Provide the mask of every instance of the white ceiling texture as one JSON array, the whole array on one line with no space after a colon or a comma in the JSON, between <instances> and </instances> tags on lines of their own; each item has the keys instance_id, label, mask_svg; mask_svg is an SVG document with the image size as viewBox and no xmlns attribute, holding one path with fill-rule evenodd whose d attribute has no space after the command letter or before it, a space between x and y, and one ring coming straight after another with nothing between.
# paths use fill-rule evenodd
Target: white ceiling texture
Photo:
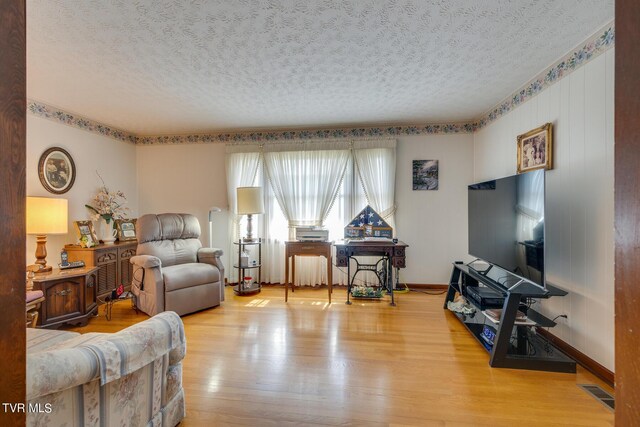
<instances>
[{"instance_id":1,"label":"white ceiling texture","mask_svg":"<svg viewBox=\"0 0 640 427\"><path fill-rule=\"evenodd\" d=\"M477 118L614 18L614 0L138 0L27 0L28 97L140 135L173 134L235 130L366 125L464 122Z\"/></svg>"}]
</instances>

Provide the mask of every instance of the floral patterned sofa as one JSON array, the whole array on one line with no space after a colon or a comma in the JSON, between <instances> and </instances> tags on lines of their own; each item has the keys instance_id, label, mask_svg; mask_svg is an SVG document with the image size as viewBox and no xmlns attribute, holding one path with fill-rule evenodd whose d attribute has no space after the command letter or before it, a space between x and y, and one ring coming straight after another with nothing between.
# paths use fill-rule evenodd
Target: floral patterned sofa
<instances>
[{"instance_id":1,"label":"floral patterned sofa","mask_svg":"<svg viewBox=\"0 0 640 427\"><path fill-rule=\"evenodd\" d=\"M27 418L27 426L176 426L185 416L184 392L182 386L182 361L186 351L186 343L182 321L175 312L164 312L114 334L98 333L80 334L73 332L38 329L27 329L27 399L30 409Z\"/></svg>"}]
</instances>

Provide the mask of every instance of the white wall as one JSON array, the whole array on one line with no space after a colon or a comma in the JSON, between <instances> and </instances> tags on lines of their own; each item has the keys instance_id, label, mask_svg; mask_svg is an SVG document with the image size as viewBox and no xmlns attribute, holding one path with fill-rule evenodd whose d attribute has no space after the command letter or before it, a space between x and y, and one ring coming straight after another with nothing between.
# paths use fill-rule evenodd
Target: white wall
<instances>
[{"instance_id":1,"label":"white wall","mask_svg":"<svg viewBox=\"0 0 640 427\"><path fill-rule=\"evenodd\" d=\"M469 134L455 135L426 135L402 137L397 142L396 199L398 207L396 215L397 236L411 246L407 252L407 268L401 271L401 280L411 283L447 283L451 272L451 263L455 260L466 259L467 245L467 201L466 186L473 180L473 136ZM203 244L207 244L206 230L208 226L207 214L210 206L217 206L223 209L214 222L213 246L223 248L226 252L228 236L228 206L224 162L225 148L223 144L137 146L137 163L139 194L139 214L181 211L197 215L203 229ZM438 191L412 191L412 160L438 159L440 168L440 186ZM230 265L226 254L224 258L225 265Z\"/></svg>"},{"instance_id":2,"label":"white wall","mask_svg":"<svg viewBox=\"0 0 640 427\"><path fill-rule=\"evenodd\" d=\"M547 172L546 189L546 254L547 280L570 292L567 297L542 301L542 312L551 317L562 314L568 314L568 320L561 319L553 333L573 346L613 371L614 367L614 226L613 222L614 122L614 48L609 50L474 135L475 181L511 175L516 172L516 136L547 122L554 124L554 169Z\"/></svg>"},{"instance_id":3,"label":"white wall","mask_svg":"<svg viewBox=\"0 0 640 427\"><path fill-rule=\"evenodd\" d=\"M407 250L407 268L401 271L401 281L422 284L447 284L451 274L452 264L455 260L468 260L467 187L473 180L473 134L453 134L451 135L423 135L402 137L398 138L396 174L396 200L397 208L396 217L397 237L410 246ZM434 191L412 191L412 160L439 160L439 189Z\"/></svg>"},{"instance_id":4,"label":"white wall","mask_svg":"<svg viewBox=\"0 0 640 427\"><path fill-rule=\"evenodd\" d=\"M228 208L225 166L225 144L188 144L186 145L153 145L136 147L136 163L139 190L138 194L139 214L172 212L177 213L190 213L198 217L202 230L201 241L204 246L221 248L226 252L223 261L228 270L230 264L227 257L228 239ZM210 208L215 206L221 208L222 212L216 214L213 223L213 242L208 242L208 213Z\"/></svg>"},{"instance_id":5,"label":"white wall","mask_svg":"<svg viewBox=\"0 0 640 427\"><path fill-rule=\"evenodd\" d=\"M90 203L101 183L96 173L98 170L109 190L120 190L124 192L133 218L138 217L136 170L134 145L102 136L27 114L27 169L26 174L27 195L69 199L69 226L67 235L49 235L47 241L48 265L56 266L60 261L59 252L65 244L76 243L77 237L73 224L74 220L86 220L90 218L89 211L83 206ZM76 167L76 178L73 186L67 193L60 195L51 194L41 185L38 175L38 164L41 154L47 149L54 146L67 150L73 159ZM27 236L27 263L32 264L35 260L35 236Z\"/></svg>"}]
</instances>

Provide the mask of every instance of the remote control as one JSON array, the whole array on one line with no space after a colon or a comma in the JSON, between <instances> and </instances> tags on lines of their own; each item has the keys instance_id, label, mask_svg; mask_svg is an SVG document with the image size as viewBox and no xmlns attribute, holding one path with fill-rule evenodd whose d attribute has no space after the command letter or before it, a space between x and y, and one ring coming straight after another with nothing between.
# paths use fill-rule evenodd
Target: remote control
<instances>
[{"instance_id":1,"label":"remote control","mask_svg":"<svg viewBox=\"0 0 640 427\"><path fill-rule=\"evenodd\" d=\"M59 268L62 270L74 268L84 267L85 265L84 261L80 260L78 261L73 261L69 262L66 266L61 264L58 264Z\"/></svg>"}]
</instances>

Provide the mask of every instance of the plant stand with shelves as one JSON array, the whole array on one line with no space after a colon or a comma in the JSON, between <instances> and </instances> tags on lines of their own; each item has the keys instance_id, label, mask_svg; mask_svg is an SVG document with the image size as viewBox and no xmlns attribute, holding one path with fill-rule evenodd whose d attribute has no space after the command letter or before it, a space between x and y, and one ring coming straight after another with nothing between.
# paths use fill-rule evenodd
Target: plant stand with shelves
<instances>
[{"instance_id":1,"label":"plant stand with shelves","mask_svg":"<svg viewBox=\"0 0 640 427\"><path fill-rule=\"evenodd\" d=\"M233 243L238 246L237 254L238 253L237 263L232 266L238 270L238 284L233 288L236 295L249 295L261 292L261 274L262 260L261 251L262 241L259 237L256 241L245 241L241 239L237 242ZM258 258L257 259L255 265L244 265L242 261L242 255L246 248L250 248L251 247L257 247ZM251 277L250 283L245 283L244 277ZM250 274L252 272L257 272L257 282L254 276Z\"/></svg>"}]
</instances>

